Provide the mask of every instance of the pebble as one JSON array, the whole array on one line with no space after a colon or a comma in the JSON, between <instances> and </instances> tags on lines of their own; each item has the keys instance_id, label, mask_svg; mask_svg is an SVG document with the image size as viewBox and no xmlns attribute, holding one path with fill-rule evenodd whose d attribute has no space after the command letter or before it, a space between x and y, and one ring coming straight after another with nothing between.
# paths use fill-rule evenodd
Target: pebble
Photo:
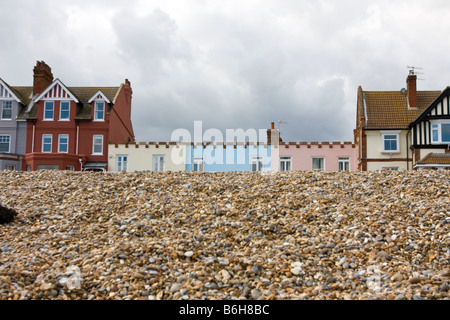
<instances>
[{"instance_id":1,"label":"pebble","mask_svg":"<svg viewBox=\"0 0 450 320\"><path fill-rule=\"evenodd\" d=\"M401 300L449 300L450 218L448 210L450 172L441 171L327 173L323 172L283 172L266 175L255 173L205 173L201 175L189 172L85 173L49 171L29 172L6 172L0 172L0 205L14 210L17 214L14 221L0 225L0 300L20 299L45 300L129 300L140 299L159 300L182 299L323 300L334 299L361 300L378 299Z\"/></svg>"}]
</instances>

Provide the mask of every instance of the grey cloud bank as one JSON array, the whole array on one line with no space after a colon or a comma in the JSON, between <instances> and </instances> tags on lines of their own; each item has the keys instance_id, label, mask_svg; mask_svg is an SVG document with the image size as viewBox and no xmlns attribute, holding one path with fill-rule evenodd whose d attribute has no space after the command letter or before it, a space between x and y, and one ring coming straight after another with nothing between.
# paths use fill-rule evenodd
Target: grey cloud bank
<instances>
[{"instance_id":1,"label":"grey cloud bank","mask_svg":"<svg viewBox=\"0 0 450 320\"><path fill-rule=\"evenodd\" d=\"M406 85L407 65L423 66L426 80L418 83L419 90L441 90L450 84L446 72L450 67L448 38L450 5L449 1L277 1L273 0L219 1L98 1L20 1L1 1L0 30L2 35L0 77L10 85L31 85L32 69L36 60L44 60L51 66L55 76L69 86L116 85L130 78L134 92L132 118L137 141L169 141L175 128L193 129L194 121L202 120L204 129L215 128L221 130L243 128L265 129L273 122L280 120L287 121L281 128L284 141L322 141L353 140L357 87L361 84L365 90L399 90Z\"/></svg>"}]
</instances>

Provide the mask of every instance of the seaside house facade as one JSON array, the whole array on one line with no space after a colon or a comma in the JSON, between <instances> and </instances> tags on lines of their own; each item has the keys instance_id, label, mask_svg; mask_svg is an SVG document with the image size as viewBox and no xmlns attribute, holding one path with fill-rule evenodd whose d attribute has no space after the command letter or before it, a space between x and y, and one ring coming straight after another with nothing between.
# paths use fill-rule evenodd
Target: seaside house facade
<instances>
[{"instance_id":1,"label":"seaside house facade","mask_svg":"<svg viewBox=\"0 0 450 320\"><path fill-rule=\"evenodd\" d=\"M25 152L27 126L23 115L27 107L26 99L21 94L21 88L13 88L0 78L0 170L21 170L22 166L22 157Z\"/></svg>"},{"instance_id":2,"label":"seaside house facade","mask_svg":"<svg viewBox=\"0 0 450 320\"><path fill-rule=\"evenodd\" d=\"M186 167L186 171L203 172L265 172L272 171L272 160L271 145L259 142L252 143L248 142L234 142L232 143L190 143L187 148Z\"/></svg>"},{"instance_id":3,"label":"seaside house facade","mask_svg":"<svg viewBox=\"0 0 450 320\"><path fill-rule=\"evenodd\" d=\"M433 103L414 121L410 124L412 144L411 151L412 149L413 169L450 169L450 87L447 87Z\"/></svg>"},{"instance_id":4,"label":"seaside house facade","mask_svg":"<svg viewBox=\"0 0 450 320\"><path fill-rule=\"evenodd\" d=\"M287 143L281 142L276 152L274 148L274 155L277 154L279 161L274 161L274 171L320 171L343 172L357 171L357 148L355 144L351 142L320 142L313 142L309 143L305 142L291 142Z\"/></svg>"},{"instance_id":5,"label":"seaside house facade","mask_svg":"<svg viewBox=\"0 0 450 320\"><path fill-rule=\"evenodd\" d=\"M108 162L108 143L127 143L134 142L134 135L131 120L131 108L132 90L129 80L117 87L67 87L60 79L54 79L50 67L44 62L37 62L34 70L34 81L32 87L11 87L28 99L25 104L26 110L19 116L20 120L26 121L26 146L22 161L22 170L32 171L45 169L78 171L85 170L106 171Z\"/></svg>"},{"instance_id":6,"label":"seaside house facade","mask_svg":"<svg viewBox=\"0 0 450 320\"><path fill-rule=\"evenodd\" d=\"M411 70L407 80L407 88L397 91L364 91L360 85L358 89L357 106L357 117L355 134L358 147L358 169L362 171L370 171L386 169L395 170L410 170L419 168L425 164L429 167L439 164L440 169L450 163L447 140L450 121L448 106L448 100L449 90L439 91L417 91L417 75ZM433 151L440 156L433 155ZM434 159L440 163L433 163Z\"/></svg>"},{"instance_id":7,"label":"seaside house facade","mask_svg":"<svg viewBox=\"0 0 450 320\"><path fill-rule=\"evenodd\" d=\"M148 142L150 143L127 144L109 144L109 156L108 171L115 172L134 172L138 171L173 172L184 171L186 167L186 145L174 142L164 143L166 142Z\"/></svg>"}]
</instances>

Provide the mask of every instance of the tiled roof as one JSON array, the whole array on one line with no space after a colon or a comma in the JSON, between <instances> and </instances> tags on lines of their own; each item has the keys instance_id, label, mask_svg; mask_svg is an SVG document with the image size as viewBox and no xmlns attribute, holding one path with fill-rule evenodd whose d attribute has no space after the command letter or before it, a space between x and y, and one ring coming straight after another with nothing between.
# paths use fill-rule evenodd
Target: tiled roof
<instances>
[{"instance_id":1,"label":"tiled roof","mask_svg":"<svg viewBox=\"0 0 450 320\"><path fill-rule=\"evenodd\" d=\"M450 154L438 153L430 153L422 159L416 163L418 164L416 165L450 165Z\"/></svg>"},{"instance_id":2,"label":"tiled roof","mask_svg":"<svg viewBox=\"0 0 450 320\"><path fill-rule=\"evenodd\" d=\"M112 102L113 102L120 87L68 87L67 89L78 99L80 103L80 107L78 110L76 120L91 120L91 106L88 102L99 90ZM32 95L33 87L10 87L14 92L22 101L25 105L29 106L32 101ZM25 114L26 108L19 114L18 119L36 119L37 115L37 108L35 104L32 108L28 114Z\"/></svg>"},{"instance_id":3,"label":"tiled roof","mask_svg":"<svg viewBox=\"0 0 450 320\"><path fill-rule=\"evenodd\" d=\"M418 109L408 109L407 98L406 94L399 91L364 91L366 121L367 121L366 129L407 129L409 124L415 120L419 116L440 96L441 91L417 91Z\"/></svg>"}]
</instances>

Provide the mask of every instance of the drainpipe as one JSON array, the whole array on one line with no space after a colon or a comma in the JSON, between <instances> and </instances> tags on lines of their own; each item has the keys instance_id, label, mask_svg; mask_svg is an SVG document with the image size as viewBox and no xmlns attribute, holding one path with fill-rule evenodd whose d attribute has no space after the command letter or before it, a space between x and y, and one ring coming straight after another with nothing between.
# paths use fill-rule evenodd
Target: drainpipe
<instances>
[{"instance_id":1,"label":"drainpipe","mask_svg":"<svg viewBox=\"0 0 450 320\"><path fill-rule=\"evenodd\" d=\"M409 145L409 140L408 138L411 132L411 128L407 133L406 135L406 139L407 153L407 168L408 172L410 170L409 167L409 150L410 152Z\"/></svg>"},{"instance_id":2,"label":"drainpipe","mask_svg":"<svg viewBox=\"0 0 450 320\"><path fill-rule=\"evenodd\" d=\"M76 143L76 153L78 156L79 150L79 125L77 122L77 128Z\"/></svg>"},{"instance_id":3,"label":"drainpipe","mask_svg":"<svg viewBox=\"0 0 450 320\"><path fill-rule=\"evenodd\" d=\"M31 153L34 153L35 143L35 123L33 123L33 127L32 140L32 148Z\"/></svg>"}]
</instances>

